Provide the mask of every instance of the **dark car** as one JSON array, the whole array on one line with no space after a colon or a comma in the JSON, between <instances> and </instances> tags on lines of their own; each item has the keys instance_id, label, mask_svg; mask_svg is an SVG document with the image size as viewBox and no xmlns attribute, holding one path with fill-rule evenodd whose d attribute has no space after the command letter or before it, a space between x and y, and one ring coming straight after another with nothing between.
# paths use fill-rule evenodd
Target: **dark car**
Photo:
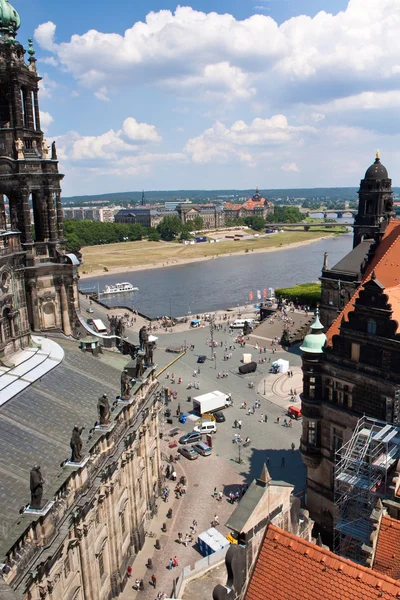
<instances>
[{"instance_id":1,"label":"dark car","mask_svg":"<svg viewBox=\"0 0 400 600\"><path fill-rule=\"evenodd\" d=\"M216 422L219 423L224 422L226 421L225 416L222 411L218 411L214 413L213 412Z\"/></svg>"},{"instance_id":2,"label":"dark car","mask_svg":"<svg viewBox=\"0 0 400 600\"><path fill-rule=\"evenodd\" d=\"M87 324L91 326L93 326L94 325L93 318L88 318L87 320Z\"/></svg>"},{"instance_id":3,"label":"dark car","mask_svg":"<svg viewBox=\"0 0 400 600\"><path fill-rule=\"evenodd\" d=\"M192 446L185 446L179 448L178 451L181 455L190 460L192 460L197 459L199 455L194 449Z\"/></svg>"},{"instance_id":4,"label":"dark car","mask_svg":"<svg viewBox=\"0 0 400 600\"><path fill-rule=\"evenodd\" d=\"M205 363L206 359L206 356L204 355L199 355L197 361L197 363Z\"/></svg>"},{"instance_id":5,"label":"dark car","mask_svg":"<svg viewBox=\"0 0 400 600\"><path fill-rule=\"evenodd\" d=\"M193 431L184 435L179 439L179 443L181 444L185 444L202 441L201 440L201 434L197 432Z\"/></svg>"}]
</instances>

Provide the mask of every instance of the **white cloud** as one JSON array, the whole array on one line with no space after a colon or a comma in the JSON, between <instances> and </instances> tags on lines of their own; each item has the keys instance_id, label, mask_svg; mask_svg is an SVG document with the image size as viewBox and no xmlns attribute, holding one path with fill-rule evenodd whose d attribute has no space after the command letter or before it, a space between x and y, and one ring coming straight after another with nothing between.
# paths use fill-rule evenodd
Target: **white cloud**
<instances>
[{"instance_id":1,"label":"white cloud","mask_svg":"<svg viewBox=\"0 0 400 600\"><path fill-rule=\"evenodd\" d=\"M184 95L204 94L204 98L213 100L216 94L229 99L246 100L260 90L268 93L269 102L273 105L315 101L314 95L324 96L326 102L334 99L346 89L348 95L354 95L372 84L370 91L379 92L400 87L400 46L397 41L400 24L400 1L393 0L350 0L346 10L335 15L321 11L314 17L298 16L278 25L271 17L258 14L241 21L228 14L204 13L188 7L178 7L174 13L168 10L148 13L145 22L138 22L122 35L91 30L82 35L73 35L69 42L55 44L55 25L50 22L40 25L35 32L35 38L43 49L53 52L61 64L82 84L97 91L104 85L121 86L156 85Z\"/></svg>"},{"instance_id":2,"label":"white cloud","mask_svg":"<svg viewBox=\"0 0 400 600\"><path fill-rule=\"evenodd\" d=\"M94 95L100 100L107 102L111 101L108 95L108 91L106 87L104 86L97 90Z\"/></svg>"},{"instance_id":3,"label":"white cloud","mask_svg":"<svg viewBox=\"0 0 400 600\"><path fill-rule=\"evenodd\" d=\"M133 117L129 117L123 122L122 132L124 137L128 139L132 143L139 143L160 142L162 138L157 131L156 127L154 125L150 125L146 123L138 123Z\"/></svg>"},{"instance_id":4,"label":"white cloud","mask_svg":"<svg viewBox=\"0 0 400 600\"><path fill-rule=\"evenodd\" d=\"M54 91L58 86L57 82L50 78L47 73L44 73L40 82L39 81L40 94L40 98L51 98L53 94Z\"/></svg>"},{"instance_id":5,"label":"white cloud","mask_svg":"<svg viewBox=\"0 0 400 600\"><path fill-rule=\"evenodd\" d=\"M55 67L56 67L60 64L58 62L54 56L49 56L51 57L42 57L39 59L40 63L48 64L49 65Z\"/></svg>"},{"instance_id":6,"label":"white cloud","mask_svg":"<svg viewBox=\"0 0 400 600\"><path fill-rule=\"evenodd\" d=\"M34 32L35 39L43 50L56 51L57 47L55 41L56 25L49 21L38 26Z\"/></svg>"},{"instance_id":7,"label":"white cloud","mask_svg":"<svg viewBox=\"0 0 400 600\"><path fill-rule=\"evenodd\" d=\"M319 108L327 112L362 110L368 111L373 110L380 110L392 108L398 108L400 104L400 90L389 90L391 91L377 92L366 91L359 94L337 99L325 104L319 106Z\"/></svg>"},{"instance_id":8,"label":"white cloud","mask_svg":"<svg viewBox=\"0 0 400 600\"><path fill-rule=\"evenodd\" d=\"M294 162L287 162L289 163L285 163L281 166L281 170L288 172L299 172L300 170L296 163Z\"/></svg>"},{"instance_id":9,"label":"white cloud","mask_svg":"<svg viewBox=\"0 0 400 600\"><path fill-rule=\"evenodd\" d=\"M235 160L254 163L253 152L259 152L260 147L267 148L287 144L302 145L302 134L313 134L316 130L309 126L290 126L286 117L280 114L267 119L255 118L249 126L242 120L236 121L230 128L218 121L211 127L198 136L189 140L186 145L185 150L195 163L206 163L211 161L224 164Z\"/></svg>"},{"instance_id":10,"label":"white cloud","mask_svg":"<svg viewBox=\"0 0 400 600\"><path fill-rule=\"evenodd\" d=\"M41 129L46 133L49 127L54 120L54 119L50 113L45 111L40 111L40 119Z\"/></svg>"}]
</instances>

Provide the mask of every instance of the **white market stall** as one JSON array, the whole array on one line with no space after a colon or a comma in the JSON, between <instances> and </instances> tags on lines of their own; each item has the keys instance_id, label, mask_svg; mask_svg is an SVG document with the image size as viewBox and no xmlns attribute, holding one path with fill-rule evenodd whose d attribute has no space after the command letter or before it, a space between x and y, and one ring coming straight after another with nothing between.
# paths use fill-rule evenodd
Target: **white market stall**
<instances>
[{"instance_id":1,"label":"white market stall","mask_svg":"<svg viewBox=\"0 0 400 600\"><path fill-rule=\"evenodd\" d=\"M289 368L289 361L282 359L278 359L272 363L272 367L275 373L279 373L283 374L288 372Z\"/></svg>"}]
</instances>

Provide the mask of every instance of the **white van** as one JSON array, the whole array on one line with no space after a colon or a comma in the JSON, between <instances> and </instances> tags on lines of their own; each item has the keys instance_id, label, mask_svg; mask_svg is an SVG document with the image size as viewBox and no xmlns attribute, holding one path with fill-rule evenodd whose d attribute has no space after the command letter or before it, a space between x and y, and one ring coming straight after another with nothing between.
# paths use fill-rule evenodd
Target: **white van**
<instances>
[{"instance_id":1,"label":"white van","mask_svg":"<svg viewBox=\"0 0 400 600\"><path fill-rule=\"evenodd\" d=\"M194 431L195 431L201 434L207 434L214 433L218 430L214 421L204 421L199 425L194 427Z\"/></svg>"},{"instance_id":2,"label":"white van","mask_svg":"<svg viewBox=\"0 0 400 600\"><path fill-rule=\"evenodd\" d=\"M250 318L248 319L236 319L235 321L230 324L230 328L235 329L243 329L244 326L246 322L251 326L249 327L253 327L254 321L254 319Z\"/></svg>"}]
</instances>

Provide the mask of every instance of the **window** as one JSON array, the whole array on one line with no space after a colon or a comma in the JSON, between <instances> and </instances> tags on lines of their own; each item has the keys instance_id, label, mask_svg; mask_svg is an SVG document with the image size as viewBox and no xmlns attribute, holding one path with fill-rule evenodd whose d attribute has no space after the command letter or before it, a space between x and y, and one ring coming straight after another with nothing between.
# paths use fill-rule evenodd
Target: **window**
<instances>
[{"instance_id":1,"label":"window","mask_svg":"<svg viewBox=\"0 0 400 600\"><path fill-rule=\"evenodd\" d=\"M317 442L317 423L314 421L309 421L308 424L308 444L314 446L316 446Z\"/></svg>"},{"instance_id":2,"label":"window","mask_svg":"<svg viewBox=\"0 0 400 600\"><path fill-rule=\"evenodd\" d=\"M352 343L351 346L351 360L358 362L360 357L360 344Z\"/></svg>"},{"instance_id":3,"label":"window","mask_svg":"<svg viewBox=\"0 0 400 600\"><path fill-rule=\"evenodd\" d=\"M70 561L69 552L68 550L64 563L64 574L65 578L67 577L71 570Z\"/></svg>"},{"instance_id":4,"label":"window","mask_svg":"<svg viewBox=\"0 0 400 600\"><path fill-rule=\"evenodd\" d=\"M122 535L124 535L126 530L125 519L125 511L124 511L120 514L120 518L121 530Z\"/></svg>"},{"instance_id":5,"label":"window","mask_svg":"<svg viewBox=\"0 0 400 600\"><path fill-rule=\"evenodd\" d=\"M102 578L104 574L104 564L103 549L98 556L98 563L100 578Z\"/></svg>"},{"instance_id":6,"label":"window","mask_svg":"<svg viewBox=\"0 0 400 600\"><path fill-rule=\"evenodd\" d=\"M335 453L342 447L343 443L343 431L337 427L333 427L332 430L332 449L333 453Z\"/></svg>"},{"instance_id":7,"label":"window","mask_svg":"<svg viewBox=\"0 0 400 600\"><path fill-rule=\"evenodd\" d=\"M376 333L376 321L373 319L369 319L368 321L367 328L367 332L372 335L375 335Z\"/></svg>"}]
</instances>

